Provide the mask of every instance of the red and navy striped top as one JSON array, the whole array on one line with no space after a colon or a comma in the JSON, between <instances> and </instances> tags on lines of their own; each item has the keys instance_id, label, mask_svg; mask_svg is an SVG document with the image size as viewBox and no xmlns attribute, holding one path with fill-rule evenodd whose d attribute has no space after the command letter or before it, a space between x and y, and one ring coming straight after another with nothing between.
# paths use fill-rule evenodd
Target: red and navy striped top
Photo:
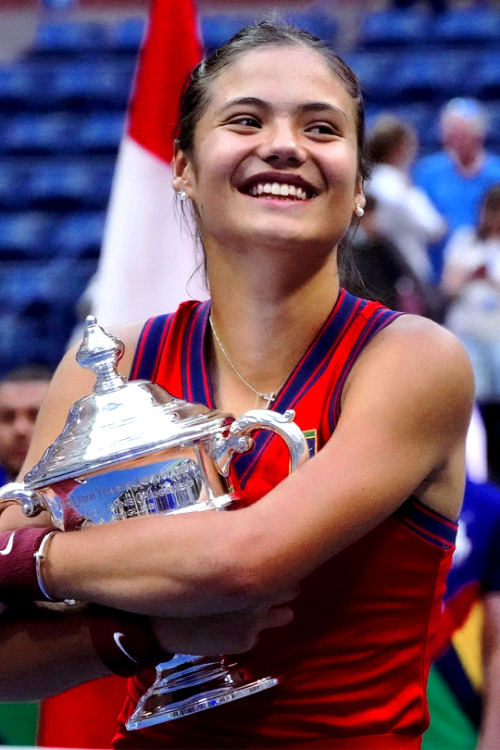
<instances>
[{"instance_id":1,"label":"red and navy striped top","mask_svg":"<svg viewBox=\"0 0 500 750\"><path fill-rule=\"evenodd\" d=\"M283 676L278 686L243 699L175 721L128 734L122 723L114 744L120 748L263 748L267 747L390 748L418 748L428 720L425 692L430 659L430 643L435 635L446 578L454 546L456 525L412 498L408 499L397 512L315 571L301 583L301 594L294 604L294 618L290 626L263 632L256 648L239 659L252 674ZM312 456L321 449L334 430L340 415L343 386L357 357L372 337L392 322L399 313L341 290L338 300L317 336L281 389L272 408L281 412L292 408L307 439ZM154 318L146 324L138 345L131 376L156 381L174 396L216 408L204 349L211 303L187 302L174 314ZM252 451L233 460L233 477L250 501L256 500L277 484L289 471L287 450L279 436L261 432ZM120 719L125 720L154 676L150 671L130 680L128 698Z\"/></svg>"}]
</instances>

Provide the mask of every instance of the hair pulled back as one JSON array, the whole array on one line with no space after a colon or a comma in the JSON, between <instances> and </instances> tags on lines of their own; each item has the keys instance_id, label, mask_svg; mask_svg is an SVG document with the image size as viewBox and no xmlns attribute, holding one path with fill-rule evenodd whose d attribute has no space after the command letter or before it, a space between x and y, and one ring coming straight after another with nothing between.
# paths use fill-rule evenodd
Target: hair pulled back
<instances>
[{"instance_id":1,"label":"hair pulled back","mask_svg":"<svg viewBox=\"0 0 500 750\"><path fill-rule=\"evenodd\" d=\"M357 144L357 167L359 176L363 180L368 179L369 171L365 151L365 117L361 85L359 79L350 67L320 39L304 30L284 22L271 19L252 25L245 26L225 43L193 68L184 86L179 103L178 121L174 134L177 147L189 156L193 154L196 127L210 102L211 93L220 74L245 54L266 47L301 47L315 51L320 55L331 72L343 85L353 101L355 112ZM347 235L339 244L338 265L341 284L350 290L357 293L364 289L350 249ZM204 244L197 226L196 235L202 248ZM206 275L206 257L203 261Z\"/></svg>"},{"instance_id":2,"label":"hair pulled back","mask_svg":"<svg viewBox=\"0 0 500 750\"><path fill-rule=\"evenodd\" d=\"M211 55L199 63L192 71L187 80L180 98L178 122L175 133L176 142L179 148L186 153L193 153L195 129L210 100L211 90L218 76L244 54L268 46L300 46L316 51L322 58L333 74L342 82L355 105L357 133L358 157L358 172L364 180L367 176L364 152L364 140L365 122L363 101L359 79L347 64L321 40L304 30L283 22L265 20L254 25L245 26Z\"/></svg>"}]
</instances>

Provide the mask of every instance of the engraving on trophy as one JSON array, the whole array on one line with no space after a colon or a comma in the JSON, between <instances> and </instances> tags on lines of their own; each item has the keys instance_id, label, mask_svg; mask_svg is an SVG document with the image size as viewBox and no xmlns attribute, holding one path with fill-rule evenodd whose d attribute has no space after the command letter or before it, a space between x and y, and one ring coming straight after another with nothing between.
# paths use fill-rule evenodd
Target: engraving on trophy
<instances>
[{"instance_id":1,"label":"engraving on trophy","mask_svg":"<svg viewBox=\"0 0 500 750\"><path fill-rule=\"evenodd\" d=\"M150 474L134 484L128 486L113 502L110 506L112 520L120 520L134 516L169 512L192 505L199 500L202 487L201 475L198 467L192 459L171 459L163 466L159 472Z\"/></svg>"}]
</instances>

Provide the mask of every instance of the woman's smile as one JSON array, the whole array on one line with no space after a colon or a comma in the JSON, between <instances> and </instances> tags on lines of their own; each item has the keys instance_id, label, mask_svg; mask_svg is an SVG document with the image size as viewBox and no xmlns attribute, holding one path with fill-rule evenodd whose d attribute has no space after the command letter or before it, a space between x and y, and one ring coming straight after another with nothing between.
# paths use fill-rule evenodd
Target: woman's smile
<instances>
[{"instance_id":1,"label":"woman's smile","mask_svg":"<svg viewBox=\"0 0 500 750\"><path fill-rule=\"evenodd\" d=\"M197 126L193 156L185 160L188 192L197 208L198 222L205 245L239 246L251 233L254 244L258 235L266 245L273 242L308 243L315 239L321 247L335 248L349 226L355 201L361 190L357 169L356 115L352 101L341 82L331 72L321 57L315 51L302 48L269 47L244 54L230 67L220 74L210 100Z\"/></svg>"}]
</instances>

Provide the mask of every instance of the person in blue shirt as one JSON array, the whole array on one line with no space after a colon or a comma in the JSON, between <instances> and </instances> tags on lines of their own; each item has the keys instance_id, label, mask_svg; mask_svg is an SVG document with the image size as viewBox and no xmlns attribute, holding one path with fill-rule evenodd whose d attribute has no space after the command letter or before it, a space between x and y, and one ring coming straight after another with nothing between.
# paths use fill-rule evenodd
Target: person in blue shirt
<instances>
[{"instance_id":1,"label":"person in blue shirt","mask_svg":"<svg viewBox=\"0 0 500 750\"><path fill-rule=\"evenodd\" d=\"M439 212L446 220L448 227L448 233L430 248L435 284L440 282L443 265L443 251L450 234L460 226L477 224L481 200L491 186L500 181L500 155L489 152L486 148L488 125L487 111L480 102L469 98L455 98L446 104L440 113L440 129L443 148L439 151L425 156L418 160L413 171L414 183L425 191Z\"/></svg>"}]
</instances>

